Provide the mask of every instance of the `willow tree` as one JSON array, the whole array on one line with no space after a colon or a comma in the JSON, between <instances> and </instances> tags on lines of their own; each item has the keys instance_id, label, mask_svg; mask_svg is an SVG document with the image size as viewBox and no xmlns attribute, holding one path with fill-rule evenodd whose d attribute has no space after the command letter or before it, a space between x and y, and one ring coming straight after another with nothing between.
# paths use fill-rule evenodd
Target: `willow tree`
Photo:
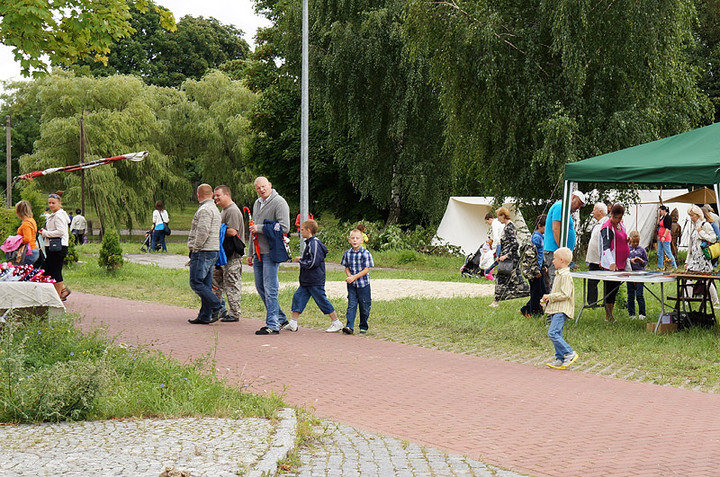
<instances>
[{"instance_id":1,"label":"willow tree","mask_svg":"<svg viewBox=\"0 0 720 477\"><path fill-rule=\"evenodd\" d=\"M79 163L80 137L79 119L83 114L86 134L86 161L144 150L150 151L149 157L142 162L120 161L111 165L96 167L86 171L85 191L87 199L96 212L104 227L130 226L137 221L148 222L153 203L159 198L170 204L175 200L185 199L190 193L189 183L182 176L182 161L161 151L160 140L166 133L167 124L158 120L163 108L183 100L183 93L167 88L148 87L138 78L123 76L103 78L75 77L72 73L55 73L36 80L34 99L42 113L40 138L35 142L33 154L20 157L21 172ZM68 204L80 204L80 173L59 173L36 179L44 190L60 189L65 191L64 201Z\"/></svg>"},{"instance_id":2,"label":"willow tree","mask_svg":"<svg viewBox=\"0 0 720 477\"><path fill-rule=\"evenodd\" d=\"M223 72L213 71L200 80L186 80L181 87L187 100L167 108L161 117L168 131L163 148L168 151L176 151L175 155L185 158L185 175L194 182L205 182L215 185L225 184L229 186L237 203L250 203L257 197L253 186L254 174L247 154L248 142L251 138L249 115L257 95L244 86L242 82L232 80Z\"/></svg>"},{"instance_id":3,"label":"willow tree","mask_svg":"<svg viewBox=\"0 0 720 477\"><path fill-rule=\"evenodd\" d=\"M678 133L711 121L713 112L707 99L695 86L697 72L687 63L687 53L694 41L691 28L696 15L692 3L684 0L662 0L650 3L625 0L610 2L567 0L538 1L508 0L497 2L452 0L448 1L410 0L407 31L417 54L429 57L433 82L438 89L447 123L447 145L467 173L462 181L463 192L515 196L529 200L549 196L566 163Z\"/></svg>"}]
</instances>

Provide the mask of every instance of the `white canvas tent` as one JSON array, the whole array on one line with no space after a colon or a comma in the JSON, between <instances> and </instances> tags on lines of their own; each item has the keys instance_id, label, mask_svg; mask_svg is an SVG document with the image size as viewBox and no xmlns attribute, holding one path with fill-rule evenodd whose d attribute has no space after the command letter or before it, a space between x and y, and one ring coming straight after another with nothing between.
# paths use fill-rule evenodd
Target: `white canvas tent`
<instances>
[{"instance_id":1,"label":"white canvas tent","mask_svg":"<svg viewBox=\"0 0 720 477\"><path fill-rule=\"evenodd\" d=\"M447 243L459 246L464 254L470 254L475 252L489 236L489 227L485 221L485 215L489 212L495 212L494 197L450 197L445 213L438 228L435 239L435 243ZM513 222L518 229L519 239L524 240L529 237L529 231L521 213L515 210L514 199L506 198L502 204L510 210Z\"/></svg>"}]
</instances>

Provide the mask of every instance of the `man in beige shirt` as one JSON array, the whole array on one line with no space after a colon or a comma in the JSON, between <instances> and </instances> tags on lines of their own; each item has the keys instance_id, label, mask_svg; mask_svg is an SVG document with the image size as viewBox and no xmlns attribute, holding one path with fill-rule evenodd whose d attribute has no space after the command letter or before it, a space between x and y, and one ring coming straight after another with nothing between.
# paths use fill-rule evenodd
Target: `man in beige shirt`
<instances>
[{"instance_id":1,"label":"man in beige shirt","mask_svg":"<svg viewBox=\"0 0 720 477\"><path fill-rule=\"evenodd\" d=\"M572 260L572 251L566 247L561 247L554 252L553 264L557 270L551 293L544 295L541 301L545 306L545 313L550 317L550 323L548 335L555 348L555 361L546 364L553 369L565 369L577 359L578 355L563 338L563 329L565 321L574 317L575 294L573 281L568 267Z\"/></svg>"}]
</instances>

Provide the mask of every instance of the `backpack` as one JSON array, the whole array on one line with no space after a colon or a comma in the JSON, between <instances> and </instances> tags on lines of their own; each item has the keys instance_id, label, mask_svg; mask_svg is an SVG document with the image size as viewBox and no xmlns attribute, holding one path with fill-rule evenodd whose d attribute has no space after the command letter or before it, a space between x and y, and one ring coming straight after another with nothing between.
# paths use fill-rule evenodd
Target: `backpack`
<instances>
[{"instance_id":1,"label":"backpack","mask_svg":"<svg viewBox=\"0 0 720 477\"><path fill-rule=\"evenodd\" d=\"M537 249L532 242L527 242L520 246L521 262L521 271L523 276L529 281L535 279L540 272L538 261L538 256Z\"/></svg>"}]
</instances>

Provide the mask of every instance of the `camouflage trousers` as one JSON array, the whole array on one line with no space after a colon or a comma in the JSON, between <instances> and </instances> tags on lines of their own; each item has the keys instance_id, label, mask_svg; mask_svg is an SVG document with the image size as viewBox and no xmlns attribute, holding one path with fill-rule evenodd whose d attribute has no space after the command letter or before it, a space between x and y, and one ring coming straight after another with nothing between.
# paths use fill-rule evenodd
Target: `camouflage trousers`
<instances>
[{"instance_id":1,"label":"camouflage trousers","mask_svg":"<svg viewBox=\"0 0 720 477\"><path fill-rule=\"evenodd\" d=\"M220 267L216 267L213 271L213 276L212 285L214 294L222 301L224 292L227 298L226 307L229 315L239 318L241 317L241 296L242 274L242 262L240 257L234 257L229 260L227 264Z\"/></svg>"}]
</instances>

